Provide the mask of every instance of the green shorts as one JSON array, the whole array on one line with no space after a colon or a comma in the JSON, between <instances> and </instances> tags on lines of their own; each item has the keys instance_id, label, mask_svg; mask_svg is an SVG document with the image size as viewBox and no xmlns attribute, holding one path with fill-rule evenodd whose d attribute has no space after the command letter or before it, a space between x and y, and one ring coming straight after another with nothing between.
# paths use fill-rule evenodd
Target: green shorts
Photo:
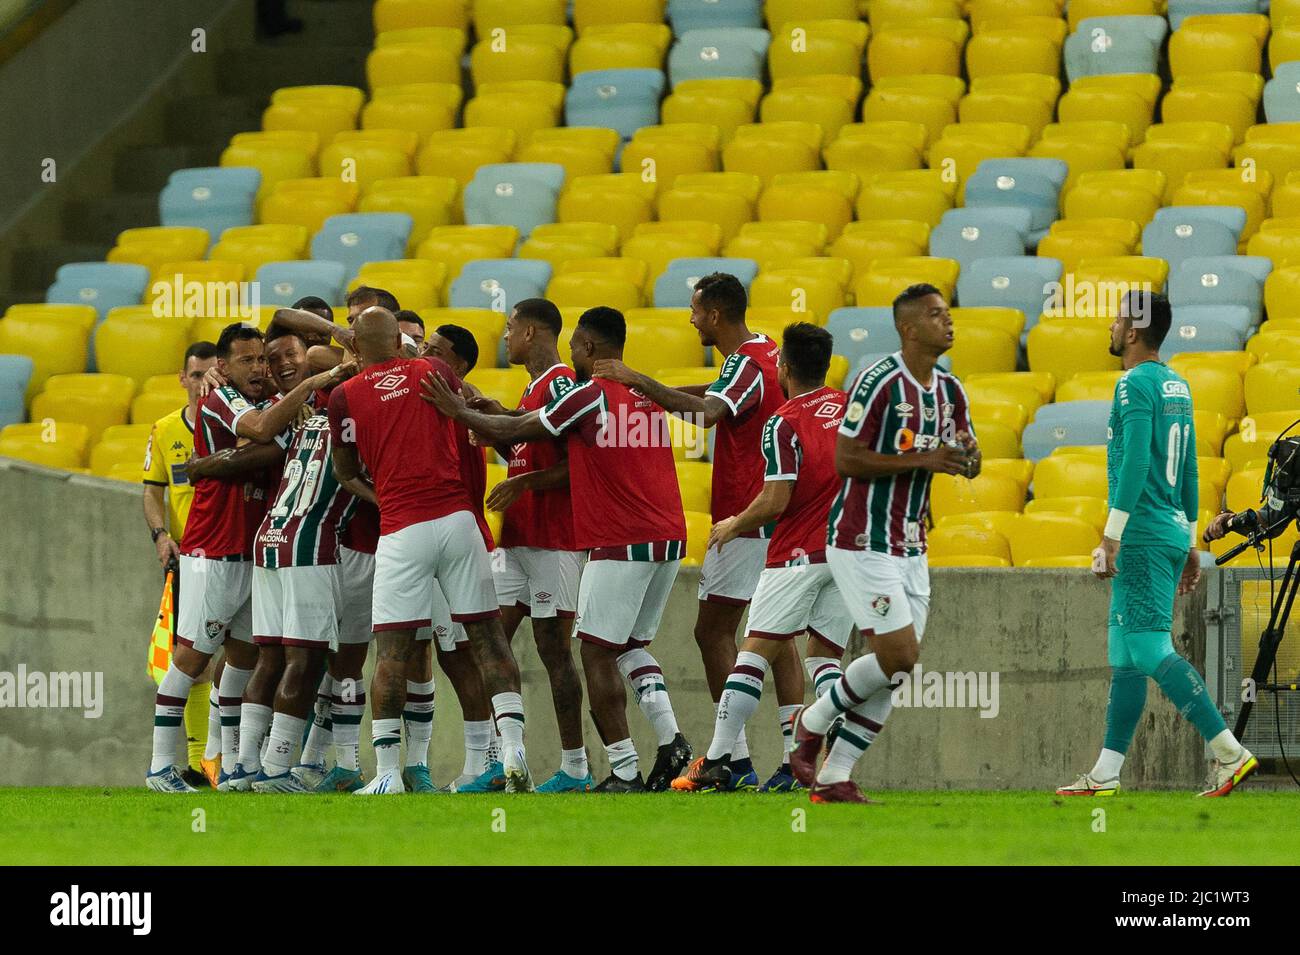
<instances>
[{"instance_id":1,"label":"green shorts","mask_svg":"<svg viewBox=\"0 0 1300 955\"><path fill-rule=\"evenodd\" d=\"M1117 560L1117 574L1112 580L1111 602L1108 625L1122 632L1170 631L1172 627L1173 609L1177 586L1187 559L1188 549L1167 544L1121 545Z\"/></svg>"}]
</instances>

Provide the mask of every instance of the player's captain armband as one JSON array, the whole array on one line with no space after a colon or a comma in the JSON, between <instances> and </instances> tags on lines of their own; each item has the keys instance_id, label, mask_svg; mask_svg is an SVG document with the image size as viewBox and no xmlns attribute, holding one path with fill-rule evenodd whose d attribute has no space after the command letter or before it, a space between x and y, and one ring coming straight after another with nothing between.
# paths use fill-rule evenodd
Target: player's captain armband
<instances>
[{"instance_id":1,"label":"player's captain armband","mask_svg":"<svg viewBox=\"0 0 1300 955\"><path fill-rule=\"evenodd\" d=\"M1104 530L1103 536L1115 540L1120 540L1130 515L1126 512L1111 508Z\"/></svg>"}]
</instances>

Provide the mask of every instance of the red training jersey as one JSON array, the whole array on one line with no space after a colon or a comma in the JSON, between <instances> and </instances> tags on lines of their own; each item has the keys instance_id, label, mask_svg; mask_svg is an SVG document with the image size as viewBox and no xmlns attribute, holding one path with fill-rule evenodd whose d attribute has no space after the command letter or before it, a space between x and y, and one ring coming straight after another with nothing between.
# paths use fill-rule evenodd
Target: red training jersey
<instances>
[{"instance_id":1,"label":"red training jersey","mask_svg":"<svg viewBox=\"0 0 1300 955\"><path fill-rule=\"evenodd\" d=\"M711 502L711 515L715 522L741 513L761 491L765 466L761 448L764 425L785 400L778 381L776 366L780 346L762 334L743 344L724 361L717 380L704 393L722 399L730 411L716 425ZM770 527L743 535L747 537L769 537Z\"/></svg>"},{"instance_id":2,"label":"red training jersey","mask_svg":"<svg viewBox=\"0 0 1300 955\"><path fill-rule=\"evenodd\" d=\"M572 504L569 486L541 491L526 491L505 511L501 545L505 547L528 547L570 551L575 550ZM525 387L517 406L522 412L538 411L565 394L575 386L575 375L570 367L558 363L545 371ZM518 443L512 446L508 470L509 477L547 469L559 463L563 457L561 445L555 441L543 440Z\"/></svg>"},{"instance_id":3,"label":"red training jersey","mask_svg":"<svg viewBox=\"0 0 1300 955\"><path fill-rule=\"evenodd\" d=\"M575 544L578 549L627 549L623 559L663 560L683 556L686 529L665 411L639 392L611 380L595 379L579 383L539 411L541 423L555 436L567 435Z\"/></svg>"},{"instance_id":4,"label":"red training jersey","mask_svg":"<svg viewBox=\"0 0 1300 955\"><path fill-rule=\"evenodd\" d=\"M453 390L459 390L462 382L440 358L395 358L371 366L333 390L329 405L330 434L337 446L353 445L372 478L379 502L381 534L390 534L408 526L437 519L460 510L472 510L461 472L455 424L420 397L420 380L430 371L441 374Z\"/></svg>"},{"instance_id":5,"label":"red training jersey","mask_svg":"<svg viewBox=\"0 0 1300 955\"><path fill-rule=\"evenodd\" d=\"M765 462L764 481L793 481L794 485L788 505L778 520L769 545L766 566L777 567L824 561L827 523L831 505L842 483L835 469L834 459L837 430L843 418L847 400L845 392L829 387L824 387L787 401L767 422L763 432L762 451Z\"/></svg>"}]
</instances>

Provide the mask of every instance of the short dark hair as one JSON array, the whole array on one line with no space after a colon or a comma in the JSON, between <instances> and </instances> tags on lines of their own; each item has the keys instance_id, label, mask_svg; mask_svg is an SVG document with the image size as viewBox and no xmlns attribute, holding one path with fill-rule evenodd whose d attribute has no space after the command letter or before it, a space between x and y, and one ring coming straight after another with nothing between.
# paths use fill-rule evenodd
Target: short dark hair
<instances>
[{"instance_id":1,"label":"short dark hair","mask_svg":"<svg viewBox=\"0 0 1300 955\"><path fill-rule=\"evenodd\" d=\"M626 323L623 314L616 309L606 306L597 306L584 311L578 320L577 325L609 345L622 349L626 340Z\"/></svg>"},{"instance_id":2,"label":"short dark hair","mask_svg":"<svg viewBox=\"0 0 1300 955\"><path fill-rule=\"evenodd\" d=\"M398 322L407 322L418 325L422 333L426 329L423 321L419 314L414 311L407 309L402 309L394 313L394 316Z\"/></svg>"},{"instance_id":3,"label":"short dark hair","mask_svg":"<svg viewBox=\"0 0 1300 955\"><path fill-rule=\"evenodd\" d=\"M286 327L281 323L273 322L265 334L264 341L268 346L273 342L285 337L294 337L306 348L307 344L302 335Z\"/></svg>"},{"instance_id":4,"label":"short dark hair","mask_svg":"<svg viewBox=\"0 0 1300 955\"><path fill-rule=\"evenodd\" d=\"M188 361L192 358L196 358L202 361L217 357L217 346L209 341L203 340L190 344L183 355L182 370L188 366Z\"/></svg>"},{"instance_id":5,"label":"short dark hair","mask_svg":"<svg viewBox=\"0 0 1300 955\"><path fill-rule=\"evenodd\" d=\"M907 287L893 300L892 307L893 316L896 322L900 315L900 311L910 304L930 295L942 295L941 290L928 283L919 283Z\"/></svg>"},{"instance_id":6,"label":"short dark hair","mask_svg":"<svg viewBox=\"0 0 1300 955\"><path fill-rule=\"evenodd\" d=\"M252 325L241 322L234 322L223 329L216 345L216 354L218 358L227 359L231 356L233 343L237 341L256 340L263 341L264 337L261 331Z\"/></svg>"},{"instance_id":7,"label":"short dark hair","mask_svg":"<svg viewBox=\"0 0 1300 955\"><path fill-rule=\"evenodd\" d=\"M544 298L531 298L522 300L515 304L514 311L521 319L543 325L556 336L560 336L563 326L562 315L558 307L552 302Z\"/></svg>"},{"instance_id":8,"label":"short dark hair","mask_svg":"<svg viewBox=\"0 0 1300 955\"><path fill-rule=\"evenodd\" d=\"M334 321L333 309L325 300L317 296L305 296L294 302L291 308L313 312L330 321Z\"/></svg>"},{"instance_id":9,"label":"short dark hair","mask_svg":"<svg viewBox=\"0 0 1300 955\"><path fill-rule=\"evenodd\" d=\"M1125 298L1129 317L1128 325L1137 331L1140 339L1152 350L1159 350L1163 343L1172 325L1172 311L1168 298L1162 294L1140 289L1134 289L1126 293ZM1145 319L1140 323L1135 323L1134 319Z\"/></svg>"},{"instance_id":10,"label":"short dark hair","mask_svg":"<svg viewBox=\"0 0 1300 955\"><path fill-rule=\"evenodd\" d=\"M825 329L808 322L797 322L786 326L783 333L781 357L799 382L809 384L824 382L829 367L833 349L833 336Z\"/></svg>"},{"instance_id":11,"label":"short dark hair","mask_svg":"<svg viewBox=\"0 0 1300 955\"><path fill-rule=\"evenodd\" d=\"M346 304L349 308L355 305L360 304L368 300L373 299L376 305L394 313L400 310L400 306L396 298L391 292L379 288L363 285L358 287L348 294L346 298Z\"/></svg>"},{"instance_id":12,"label":"short dark hair","mask_svg":"<svg viewBox=\"0 0 1300 955\"><path fill-rule=\"evenodd\" d=\"M707 308L717 308L728 321L737 322L743 320L747 306L747 294L744 286L736 276L728 273L715 272L701 277L696 283L693 290L700 294L700 304Z\"/></svg>"},{"instance_id":13,"label":"short dark hair","mask_svg":"<svg viewBox=\"0 0 1300 955\"><path fill-rule=\"evenodd\" d=\"M467 329L461 326L453 324L444 324L436 328L436 333L449 341L454 354L467 364L466 373L473 370L477 363L479 356L479 349L477 341L472 333Z\"/></svg>"}]
</instances>

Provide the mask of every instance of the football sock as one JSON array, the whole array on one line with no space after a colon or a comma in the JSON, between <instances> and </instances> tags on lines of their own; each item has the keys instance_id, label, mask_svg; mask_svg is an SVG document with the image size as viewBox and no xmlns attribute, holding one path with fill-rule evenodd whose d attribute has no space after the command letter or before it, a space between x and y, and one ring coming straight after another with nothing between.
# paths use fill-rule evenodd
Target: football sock
<instances>
[{"instance_id":1,"label":"football sock","mask_svg":"<svg viewBox=\"0 0 1300 955\"><path fill-rule=\"evenodd\" d=\"M193 680L177 668L173 662L167 669L156 693L153 739L153 749L150 772L159 772L176 763L177 748L186 701Z\"/></svg>"},{"instance_id":2,"label":"football sock","mask_svg":"<svg viewBox=\"0 0 1300 955\"><path fill-rule=\"evenodd\" d=\"M1112 671L1106 719L1106 730L1103 747L1120 758L1110 774L1098 776L1094 771L1094 778L1104 780L1116 778L1145 706L1148 680L1145 673L1133 667L1114 667ZM1100 759L1096 770L1103 769ZM1108 759L1107 768L1114 761Z\"/></svg>"},{"instance_id":3,"label":"football sock","mask_svg":"<svg viewBox=\"0 0 1300 955\"><path fill-rule=\"evenodd\" d=\"M431 679L426 682L407 681L407 692L403 715L407 737L405 766L427 765L429 748L433 730L435 681Z\"/></svg>"},{"instance_id":4,"label":"football sock","mask_svg":"<svg viewBox=\"0 0 1300 955\"><path fill-rule=\"evenodd\" d=\"M1154 679L1161 689L1183 716L1191 722L1206 741L1214 739L1226 730L1226 725L1200 675L1185 658L1175 652L1165 658L1155 670Z\"/></svg>"},{"instance_id":5,"label":"football sock","mask_svg":"<svg viewBox=\"0 0 1300 955\"><path fill-rule=\"evenodd\" d=\"M333 679L327 671L322 679L314 705L313 720L303 751L301 760L303 764L317 766L324 764L327 752L332 742L332 722L331 715Z\"/></svg>"},{"instance_id":6,"label":"football sock","mask_svg":"<svg viewBox=\"0 0 1300 955\"><path fill-rule=\"evenodd\" d=\"M808 657L805 661L805 669L813 685L815 696L819 698L837 681L842 677L843 674L839 659L825 657Z\"/></svg>"},{"instance_id":7,"label":"football sock","mask_svg":"<svg viewBox=\"0 0 1300 955\"><path fill-rule=\"evenodd\" d=\"M581 747L573 750L562 750L560 770L573 779L584 779L589 773L587 757L585 748Z\"/></svg>"},{"instance_id":8,"label":"football sock","mask_svg":"<svg viewBox=\"0 0 1300 955\"><path fill-rule=\"evenodd\" d=\"M803 725L809 732L821 734L826 733L835 717L863 703L877 691L891 685L890 679L883 671L874 652L855 659L844 672L842 677L813 703L804 709L801 719Z\"/></svg>"},{"instance_id":9,"label":"football sock","mask_svg":"<svg viewBox=\"0 0 1300 955\"><path fill-rule=\"evenodd\" d=\"M501 738L494 721L488 721L491 728L491 732L488 743L487 755L486 757L488 766L501 762Z\"/></svg>"},{"instance_id":10,"label":"football sock","mask_svg":"<svg viewBox=\"0 0 1300 955\"><path fill-rule=\"evenodd\" d=\"M639 775L639 767L638 756L632 740L628 738L605 746L608 759L613 775L628 782Z\"/></svg>"},{"instance_id":11,"label":"football sock","mask_svg":"<svg viewBox=\"0 0 1300 955\"><path fill-rule=\"evenodd\" d=\"M732 750L732 757L731 762L734 768L743 775L747 771L752 768L745 727L741 726Z\"/></svg>"},{"instance_id":12,"label":"football sock","mask_svg":"<svg viewBox=\"0 0 1300 955\"><path fill-rule=\"evenodd\" d=\"M465 758L462 774L467 776L476 777L486 772L489 762L489 754L493 733L492 722L488 721L464 721Z\"/></svg>"},{"instance_id":13,"label":"football sock","mask_svg":"<svg viewBox=\"0 0 1300 955\"><path fill-rule=\"evenodd\" d=\"M377 775L397 771L400 760L400 744L401 718L372 719L372 742L376 753Z\"/></svg>"},{"instance_id":14,"label":"football sock","mask_svg":"<svg viewBox=\"0 0 1300 955\"><path fill-rule=\"evenodd\" d=\"M672 742L679 730L661 668L653 656L641 647L624 653L617 658L619 669L632 688L642 713L651 722L657 737L658 745L665 745Z\"/></svg>"},{"instance_id":15,"label":"football sock","mask_svg":"<svg viewBox=\"0 0 1300 955\"><path fill-rule=\"evenodd\" d=\"M360 725L366 704L364 685L359 681L349 682L335 679L333 683L331 710L332 733L337 767L350 771L359 771L359 747Z\"/></svg>"},{"instance_id":16,"label":"football sock","mask_svg":"<svg viewBox=\"0 0 1300 955\"><path fill-rule=\"evenodd\" d=\"M1120 773L1125 760L1125 753L1112 749L1103 747L1094 766L1089 774L1093 780L1101 782L1118 779Z\"/></svg>"},{"instance_id":17,"label":"football sock","mask_svg":"<svg viewBox=\"0 0 1300 955\"><path fill-rule=\"evenodd\" d=\"M278 712L274 714L269 733L269 743L262 769L267 777L285 774L293 764L296 751L306 725L306 719Z\"/></svg>"},{"instance_id":18,"label":"football sock","mask_svg":"<svg viewBox=\"0 0 1300 955\"><path fill-rule=\"evenodd\" d=\"M247 703L240 709L238 762L246 772L255 773L261 769L261 752L264 740L273 717L272 707L261 704Z\"/></svg>"},{"instance_id":19,"label":"football sock","mask_svg":"<svg viewBox=\"0 0 1300 955\"><path fill-rule=\"evenodd\" d=\"M892 687L887 685L874 692L867 700L844 713L844 722L840 728L824 763L817 775L817 783L829 784L848 780L857 761L876 738L892 709Z\"/></svg>"},{"instance_id":20,"label":"football sock","mask_svg":"<svg viewBox=\"0 0 1300 955\"><path fill-rule=\"evenodd\" d=\"M204 759L213 760L222 754L222 738L220 714L219 695L217 685L214 683L209 685L208 704L208 728L204 753Z\"/></svg>"},{"instance_id":21,"label":"football sock","mask_svg":"<svg viewBox=\"0 0 1300 955\"><path fill-rule=\"evenodd\" d=\"M760 655L747 651L740 651L732 671L727 678L717 706L713 737L705 757L711 761L730 755L736 755L734 751L739 737L746 723L758 706L768 665L767 661Z\"/></svg>"},{"instance_id":22,"label":"football sock","mask_svg":"<svg viewBox=\"0 0 1300 955\"><path fill-rule=\"evenodd\" d=\"M1216 759L1222 762L1233 762L1240 757L1242 746L1231 731L1225 728L1222 732L1209 740L1210 747Z\"/></svg>"},{"instance_id":23,"label":"football sock","mask_svg":"<svg viewBox=\"0 0 1300 955\"><path fill-rule=\"evenodd\" d=\"M238 761L239 743L240 709L243 693L252 675L252 669L240 669L233 666L227 661L220 682L218 696L221 725L221 748L224 771L232 774Z\"/></svg>"},{"instance_id":24,"label":"football sock","mask_svg":"<svg viewBox=\"0 0 1300 955\"><path fill-rule=\"evenodd\" d=\"M506 692L494 695L491 700L497 730L501 739L501 751L523 750L524 745L524 736L525 720L521 694L516 692ZM510 752L512 759L515 753Z\"/></svg>"},{"instance_id":25,"label":"football sock","mask_svg":"<svg viewBox=\"0 0 1300 955\"><path fill-rule=\"evenodd\" d=\"M190 767L196 771L201 771L201 763L207 742L208 732L208 698L211 687L209 682L193 684L188 694L184 712L184 724L186 729L188 762Z\"/></svg>"},{"instance_id":26,"label":"football sock","mask_svg":"<svg viewBox=\"0 0 1300 955\"><path fill-rule=\"evenodd\" d=\"M794 749L794 735L793 728L795 716L801 706L797 704L778 707L778 715L783 741L782 765L786 766L789 762L789 755Z\"/></svg>"}]
</instances>

